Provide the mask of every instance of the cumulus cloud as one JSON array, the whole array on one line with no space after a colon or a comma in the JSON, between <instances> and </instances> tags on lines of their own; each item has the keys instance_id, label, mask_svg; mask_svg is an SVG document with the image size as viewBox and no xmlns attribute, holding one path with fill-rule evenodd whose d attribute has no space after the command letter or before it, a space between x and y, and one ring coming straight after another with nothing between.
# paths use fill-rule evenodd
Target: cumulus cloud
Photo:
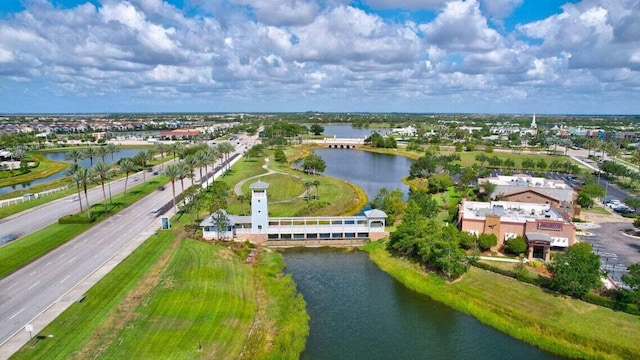
<instances>
[{"instance_id":1,"label":"cumulus cloud","mask_svg":"<svg viewBox=\"0 0 640 360\"><path fill-rule=\"evenodd\" d=\"M458 51L476 52L489 51L500 45L501 37L497 31L489 27L486 19L482 14L478 2L474 0L467 1L453 1L447 4L445 8L440 12L433 22L421 25L419 28L424 34L426 39L429 43L444 49Z\"/></svg>"},{"instance_id":2,"label":"cumulus cloud","mask_svg":"<svg viewBox=\"0 0 640 360\"><path fill-rule=\"evenodd\" d=\"M481 7L488 16L495 19L501 20L507 17L525 1L523 0L481 0Z\"/></svg>"},{"instance_id":3,"label":"cumulus cloud","mask_svg":"<svg viewBox=\"0 0 640 360\"><path fill-rule=\"evenodd\" d=\"M282 103L282 110L306 110L286 106L313 106L321 102L329 110L359 110L348 106L366 106L363 111L381 111L383 106L413 106L451 104L461 105L501 100L504 107L508 98L526 105L534 97L546 97L549 103L564 103L550 98L554 95L567 101L635 92L640 86L640 3L634 0L589 0L562 6L562 13L520 26L512 33L501 34L489 20L506 19L523 0L422 0L366 0L371 9L387 9L380 13L366 11L345 0L242 0L190 1L186 10L161 0L103 0L97 5L87 3L69 8L56 7L46 0L26 2L26 10L0 19L0 97L45 93L63 98L100 98L121 96L138 105L137 97L152 98L164 107L172 99L198 104L209 104L212 97L218 102L250 105L261 104L267 109ZM408 12L419 9L433 12L433 18L424 22L403 21L383 15L393 8ZM436 111L432 108L405 109L394 107L393 111ZM443 108L439 111L457 111Z\"/></svg>"}]
</instances>

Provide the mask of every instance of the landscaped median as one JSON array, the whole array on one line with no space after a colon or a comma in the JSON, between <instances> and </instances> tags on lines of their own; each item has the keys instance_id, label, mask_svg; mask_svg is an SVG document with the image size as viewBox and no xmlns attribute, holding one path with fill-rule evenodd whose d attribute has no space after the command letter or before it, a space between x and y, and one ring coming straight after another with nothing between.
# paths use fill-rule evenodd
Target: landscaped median
<instances>
[{"instance_id":1,"label":"landscaped median","mask_svg":"<svg viewBox=\"0 0 640 360\"><path fill-rule=\"evenodd\" d=\"M362 249L368 252L372 260L383 270L414 291L428 295L435 300L446 304L457 310L470 314L479 320L511 336L554 353L574 358L630 359L640 357L640 348L638 344L638 334L640 334L640 317L618 312L564 296L548 292L538 287L523 283L513 279L473 267L460 279L452 283L445 282L442 278L426 272L418 266L406 260L393 257L386 251L384 242L380 241L366 245Z\"/></svg>"},{"instance_id":2,"label":"landscaped median","mask_svg":"<svg viewBox=\"0 0 640 360\"><path fill-rule=\"evenodd\" d=\"M113 203L108 205L109 212L105 214L102 202L92 205L92 211L95 221L91 224L62 224L56 223L5 245L0 252L0 278L5 277L30 263L77 236L95 224L118 212L141 199L156 190L160 184L165 184L168 180L165 176L160 176L127 190L127 194L120 194L113 197Z\"/></svg>"},{"instance_id":3,"label":"landscaped median","mask_svg":"<svg viewBox=\"0 0 640 360\"><path fill-rule=\"evenodd\" d=\"M85 300L70 307L14 355L14 359L121 358L144 358L297 359L302 351L308 331L308 320L303 299L297 293L291 277L282 275L284 264L280 253L262 249L259 253L257 265L243 262L245 250L234 251L226 246L191 239L189 234L183 231L186 219L173 221L173 230L157 232L86 293Z\"/></svg>"}]
</instances>

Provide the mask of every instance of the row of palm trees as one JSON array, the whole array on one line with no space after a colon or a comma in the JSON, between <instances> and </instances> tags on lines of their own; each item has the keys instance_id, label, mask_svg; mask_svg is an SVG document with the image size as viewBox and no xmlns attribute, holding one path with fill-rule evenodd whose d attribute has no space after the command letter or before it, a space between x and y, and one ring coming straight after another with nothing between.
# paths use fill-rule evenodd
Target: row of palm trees
<instances>
[{"instance_id":1,"label":"row of palm trees","mask_svg":"<svg viewBox=\"0 0 640 360\"><path fill-rule=\"evenodd\" d=\"M200 179L203 179L203 167L205 175L209 173L209 165L213 171L218 160L227 161L227 166L229 166L229 155L236 150L229 142L223 142L214 147L208 147L191 155L185 156L181 161L167 165L164 171L164 175L168 177L171 182L172 188L173 203L174 211L177 212L176 198L175 189L176 181L180 181L181 189L184 193L184 179L190 179L193 186L195 175L194 170L198 167Z\"/></svg>"},{"instance_id":2,"label":"row of palm trees","mask_svg":"<svg viewBox=\"0 0 640 360\"><path fill-rule=\"evenodd\" d=\"M166 166L164 173L170 180L172 184L174 210L176 210L175 181L180 180L182 191L184 191L184 179L190 179L193 186L195 177L194 169L199 168L200 178L204 177L201 168L205 168L205 174L209 172L209 165L213 169L218 160L228 160L230 155L235 149L229 142L223 142L214 147L208 147L191 155L184 155L184 147L179 143L165 144L159 143L152 149L141 151L132 158L122 158L117 165L117 171L125 175L124 195L126 194L130 175L142 168L143 182L146 182L146 169L156 153L164 159L166 154L172 154L175 160L178 155L183 155L182 160ZM105 185L112 176L116 166L112 155L120 150L114 143L99 147L90 147L83 151L75 149L68 152L65 158L74 162L67 173L75 183L78 194L80 212L84 211L82 200L82 193L84 193L85 202L89 217L91 217L91 211L88 198L88 189L92 183L100 183L103 193L105 213L107 210L107 198ZM86 168L80 165L78 161L89 157L91 168ZM112 158L111 165L105 162L106 154L111 154ZM93 166L93 158L103 158ZM111 202L111 192L109 183L109 198Z\"/></svg>"}]
</instances>

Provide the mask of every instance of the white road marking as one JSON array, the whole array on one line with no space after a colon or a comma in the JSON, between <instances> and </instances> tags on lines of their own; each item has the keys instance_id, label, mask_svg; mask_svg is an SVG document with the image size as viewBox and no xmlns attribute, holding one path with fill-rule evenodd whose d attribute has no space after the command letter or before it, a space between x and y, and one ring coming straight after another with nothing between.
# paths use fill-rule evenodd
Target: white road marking
<instances>
[{"instance_id":1,"label":"white road marking","mask_svg":"<svg viewBox=\"0 0 640 360\"><path fill-rule=\"evenodd\" d=\"M96 242L96 244L100 244L104 239L100 239L100 240Z\"/></svg>"},{"instance_id":2,"label":"white road marking","mask_svg":"<svg viewBox=\"0 0 640 360\"><path fill-rule=\"evenodd\" d=\"M59 282L62 283L71 277L70 276L69 274L68 276L67 276L63 279Z\"/></svg>"},{"instance_id":3,"label":"white road marking","mask_svg":"<svg viewBox=\"0 0 640 360\"><path fill-rule=\"evenodd\" d=\"M79 245L75 245L75 247L74 245L72 249L76 249L78 246Z\"/></svg>"},{"instance_id":4,"label":"white road marking","mask_svg":"<svg viewBox=\"0 0 640 360\"><path fill-rule=\"evenodd\" d=\"M60 257L64 257L66 255L66 251L65 253L60 254Z\"/></svg>"},{"instance_id":5,"label":"white road marking","mask_svg":"<svg viewBox=\"0 0 640 360\"><path fill-rule=\"evenodd\" d=\"M37 273L37 271L34 271L28 275L30 277Z\"/></svg>"},{"instance_id":6,"label":"white road marking","mask_svg":"<svg viewBox=\"0 0 640 360\"><path fill-rule=\"evenodd\" d=\"M45 266L49 266L52 262L53 261L50 261L46 263Z\"/></svg>"},{"instance_id":7,"label":"white road marking","mask_svg":"<svg viewBox=\"0 0 640 360\"><path fill-rule=\"evenodd\" d=\"M8 287L7 290L8 290L17 285L18 285L19 282L15 282L15 283Z\"/></svg>"},{"instance_id":8,"label":"white road marking","mask_svg":"<svg viewBox=\"0 0 640 360\"><path fill-rule=\"evenodd\" d=\"M30 290L39 284L40 284L40 281L39 281L35 283L30 287L27 289Z\"/></svg>"},{"instance_id":9,"label":"white road marking","mask_svg":"<svg viewBox=\"0 0 640 360\"><path fill-rule=\"evenodd\" d=\"M11 320L23 311L26 309L24 308L23 308L9 318L9 320Z\"/></svg>"},{"instance_id":10,"label":"white road marking","mask_svg":"<svg viewBox=\"0 0 640 360\"><path fill-rule=\"evenodd\" d=\"M68 261L68 263L70 263L74 261L77 257L78 256L74 256L73 258Z\"/></svg>"}]
</instances>

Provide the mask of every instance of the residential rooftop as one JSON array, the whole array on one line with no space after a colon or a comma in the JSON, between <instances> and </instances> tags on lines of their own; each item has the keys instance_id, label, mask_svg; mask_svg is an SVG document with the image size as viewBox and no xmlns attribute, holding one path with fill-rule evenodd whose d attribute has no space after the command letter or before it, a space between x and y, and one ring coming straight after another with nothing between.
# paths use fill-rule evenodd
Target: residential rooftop
<instances>
[{"instance_id":1,"label":"residential rooftop","mask_svg":"<svg viewBox=\"0 0 640 360\"><path fill-rule=\"evenodd\" d=\"M543 204L501 201L482 202L470 201L463 201L461 205L461 210L465 219L473 219L484 220L488 215L492 214L500 216L501 221L523 223L540 219L566 221L562 214L549 204Z\"/></svg>"}]
</instances>

